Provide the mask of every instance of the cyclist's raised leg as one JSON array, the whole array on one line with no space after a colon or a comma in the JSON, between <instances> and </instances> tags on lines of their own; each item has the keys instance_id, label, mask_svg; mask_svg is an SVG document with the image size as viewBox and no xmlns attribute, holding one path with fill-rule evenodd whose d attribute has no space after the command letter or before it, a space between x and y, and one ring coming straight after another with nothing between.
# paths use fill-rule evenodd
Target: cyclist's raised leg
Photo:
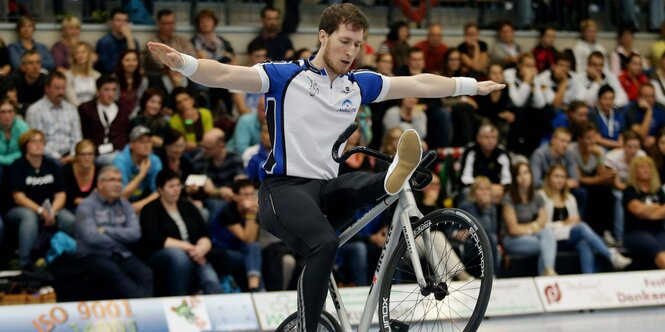
<instances>
[{"instance_id":1,"label":"cyclist's raised leg","mask_svg":"<svg viewBox=\"0 0 665 332\"><path fill-rule=\"evenodd\" d=\"M321 211L319 198L322 180L313 180L289 177L268 177L263 183L259 192L260 208L259 214L262 227L285 242L291 248L306 259L306 265L298 282L298 298L299 326L306 326L306 331L316 331L328 289L329 279L338 246L338 241L335 231Z\"/></svg>"},{"instance_id":2,"label":"cyclist's raised leg","mask_svg":"<svg viewBox=\"0 0 665 332\"><path fill-rule=\"evenodd\" d=\"M327 181L321 187L321 205L324 212L335 229L339 229L354 216L360 210L370 205L376 204L381 197L386 196L386 192L384 189L384 180L386 172L374 174L362 172L351 172Z\"/></svg>"}]
</instances>

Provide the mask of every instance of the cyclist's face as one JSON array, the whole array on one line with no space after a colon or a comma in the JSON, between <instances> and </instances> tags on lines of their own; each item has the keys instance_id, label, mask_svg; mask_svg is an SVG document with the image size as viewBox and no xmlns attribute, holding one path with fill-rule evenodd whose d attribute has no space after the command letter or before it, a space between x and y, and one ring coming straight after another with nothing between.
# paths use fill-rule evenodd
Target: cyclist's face
<instances>
[{"instance_id":1,"label":"cyclist's face","mask_svg":"<svg viewBox=\"0 0 665 332\"><path fill-rule=\"evenodd\" d=\"M319 33L319 38L322 43L323 55L323 59L327 69L338 75L346 73L357 55L363 42L363 36L364 30L360 29L354 32L351 25L340 24L337 30L329 35L321 30Z\"/></svg>"}]
</instances>

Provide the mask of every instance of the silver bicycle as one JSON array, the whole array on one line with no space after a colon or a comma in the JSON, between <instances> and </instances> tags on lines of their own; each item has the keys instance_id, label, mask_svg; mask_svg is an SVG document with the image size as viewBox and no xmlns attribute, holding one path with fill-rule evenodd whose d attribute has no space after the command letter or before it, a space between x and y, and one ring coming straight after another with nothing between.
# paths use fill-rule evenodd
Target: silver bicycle
<instances>
[{"instance_id":1,"label":"silver bicycle","mask_svg":"<svg viewBox=\"0 0 665 332\"><path fill-rule=\"evenodd\" d=\"M431 152L422 159L414 177L402 189L399 194L385 197L382 201L360 218L352 221L339 237L340 247L348 241L369 222L396 203L394 215L375 272L373 280L357 331L369 331L374 314L378 312L378 327L380 331L476 331L483 318L489 301L493 278L493 263L490 245L487 235L476 219L466 212L458 209L439 209L425 216L418 210L412 190L422 190L431 180L431 173L427 168L436 158L436 152ZM335 280L331 274L329 288L330 295L339 318L339 322L329 313L323 310L319 323L319 331L336 331L351 332L352 328ZM339 156L339 148L358 127L355 123L347 128L334 144L332 154L335 161L341 163L354 153L363 153L388 162L392 162L392 157L364 147L355 147ZM297 331L297 313L293 313L280 324L276 331ZM468 271L474 278L464 281L453 281L453 277L463 270ZM442 247L433 244L443 242L450 244ZM454 256L456 263L451 266L450 261Z\"/></svg>"}]
</instances>

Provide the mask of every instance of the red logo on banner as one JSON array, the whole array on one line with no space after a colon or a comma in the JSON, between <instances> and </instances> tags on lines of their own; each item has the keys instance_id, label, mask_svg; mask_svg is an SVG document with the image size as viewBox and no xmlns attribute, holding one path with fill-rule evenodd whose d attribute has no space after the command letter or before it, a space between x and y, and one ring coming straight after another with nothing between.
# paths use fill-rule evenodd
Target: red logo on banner
<instances>
[{"instance_id":1,"label":"red logo on banner","mask_svg":"<svg viewBox=\"0 0 665 332\"><path fill-rule=\"evenodd\" d=\"M554 303L555 302L559 302L561 299L561 292L558 283L554 283L553 285L550 285L545 288L544 292L546 299L547 297L548 304Z\"/></svg>"}]
</instances>

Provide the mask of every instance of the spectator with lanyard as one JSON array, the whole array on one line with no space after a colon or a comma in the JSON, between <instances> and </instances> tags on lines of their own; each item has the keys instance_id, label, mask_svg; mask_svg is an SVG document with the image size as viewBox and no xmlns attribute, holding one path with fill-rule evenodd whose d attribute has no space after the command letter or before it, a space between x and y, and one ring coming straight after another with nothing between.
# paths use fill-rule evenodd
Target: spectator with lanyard
<instances>
[{"instance_id":1,"label":"spectator with lanyard","mask_svg":"<svg viewBox=\"0 0 665 332\"><path fill-rule=\"evenodd\" d=\"M259 218L263 227L283 240L307 261L299 282L299 316L302 328L307 331L315 331L325 301L330 275L338 246L335 228L339 228L361 208L374 203L381 197L398 194L419 162L422 149L418 135L412 130L406 131L400 140L395 158L388 171L370 175L362 172L352 172L337 178L338 166L330 156L330 147L341 132L353 121L361 104L410 96L429 98L437 98L454 95L485 94L505 86L489 81L479 83L469 78L450 78L426 74L404 77L386 77L369 71L347 72L363 42L363 36L368 26L366 16L353 4L345 3L330 6L322 13L318 34L321 47L315 58L287 63L263 63L253 67L235 66L207 60L197 60L158 43L148 43L149 49L164 63L202 85L265 93L267 115L273 148L264 167L268 174L259 192Z\"/></svg>"}]
</instances>

